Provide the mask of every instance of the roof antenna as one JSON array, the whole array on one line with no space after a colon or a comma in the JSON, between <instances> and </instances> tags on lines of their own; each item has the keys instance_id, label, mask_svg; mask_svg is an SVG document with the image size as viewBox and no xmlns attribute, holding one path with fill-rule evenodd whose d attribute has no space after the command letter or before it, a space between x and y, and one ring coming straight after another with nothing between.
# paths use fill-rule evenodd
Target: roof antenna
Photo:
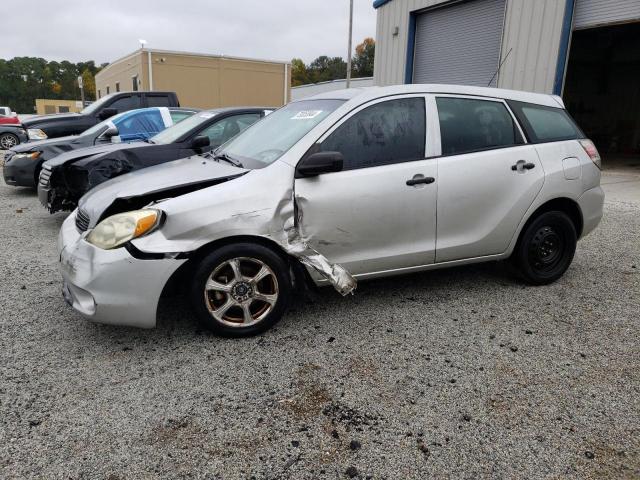
<instances>
[{"instance_id":1,"label":"roof antenna","mask_svg":"<svg viewBox=\"0 0 640 480\"><path fill-rule=\"evenodd\" d=\"M499 64L498 68L491 78L487 85L487 87L489 87L494 79L497 75L502 66L506 61L510 54L513 49L514 48L510 48L508 52L500 64Z\"/></svg>"}]
</instances>

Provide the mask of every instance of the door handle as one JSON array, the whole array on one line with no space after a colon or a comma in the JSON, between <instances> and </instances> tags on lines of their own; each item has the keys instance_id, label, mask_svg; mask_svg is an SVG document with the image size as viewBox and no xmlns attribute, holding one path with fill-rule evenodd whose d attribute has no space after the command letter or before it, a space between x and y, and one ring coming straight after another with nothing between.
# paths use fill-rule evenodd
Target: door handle
<instances>
[{"instance_id":1,"label":"door handle","mask_svg":"<svg viewBox=\"0 0 640 480\"><path fill-rule=\"evenodd\" d=\"M407 186L412 186L420 184L430 184L436 181L433 177L425 177L415 178L414 176L414 178L407 180L406 183Z\"/></svg>"},{"instance_id":2,"label":"door handle","mask_svg":"<svg viewBox=\"0 0 640 480\"><path fill-rule=\"evenodd\" d=\"M520 170L521 171L525 169L528 170L535 168L535 164L530 162L526 162L523 160L519 160L521 161L516 162L516 164L512 165L511 168L512 171L516 171Z\"/></svg>"}]
</instances>

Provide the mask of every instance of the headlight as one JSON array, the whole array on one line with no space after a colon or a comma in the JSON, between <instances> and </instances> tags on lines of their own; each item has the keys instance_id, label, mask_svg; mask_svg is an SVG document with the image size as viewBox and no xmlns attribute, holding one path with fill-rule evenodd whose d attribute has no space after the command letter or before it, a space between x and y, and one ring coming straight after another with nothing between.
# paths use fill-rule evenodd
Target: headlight
<instances>
[{"instance_id":1,"label":"headlight","mask_svg":"<svg viewBox=\"0 0 640 480\"><path fill-rule=\"evenodd\" d=\"M39 152L19 153L15 154L11 159L28 159L35 160L39 158L42 152L37 151Z\"/></svg>"},{"instance_id":2,"label":"headlight","mask_svg":"<svg viewBox=\"0 0 640 480\"><path fill-rule=\"evenodd\" d=\"M27 129L28 138L31 140L43 140L48 138L48 137L45 132L44 132L40 129Z\"/></svg>"},{"instance_id":3,"label":"headlight","mask_svg":"<svg viewBox=\"0 0 640 480\"><path fill-rule=\"evenodd\" d=\"M86 238L88 242L101 249L111 249L122 245L127 242L150 232L158 226L161 215L160 210L150 209L143 209L114 215L107 218L99 223L89 234Z\"/></svg>"}]
</instances>

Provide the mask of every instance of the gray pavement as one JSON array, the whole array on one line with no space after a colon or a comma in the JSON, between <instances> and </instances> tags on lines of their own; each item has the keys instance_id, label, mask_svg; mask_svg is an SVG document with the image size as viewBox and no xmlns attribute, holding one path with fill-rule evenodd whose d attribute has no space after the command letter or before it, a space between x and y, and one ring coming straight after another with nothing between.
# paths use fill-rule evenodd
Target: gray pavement
<instances>
[{"instance_id":1,"label":"gray pavement","mask_svg":"<svg viewBox=\"0 0 640 480\"><path fill-rule=\"evenodd\" d=\"M0 479L58 479L255 478L259 479L374 478L640 478L640 198L640 177L633 171L610 171L603 176L607 199L602 225L580 242L573 265L560 281L548 287L526 287L510 276L503 264L487 264L362 283L353 297L342 298L329 288L292 312L273 330L257 338L227 341L200 330L184 301L178 298L162 301L159 327L148 331L89 324L63 303L56 266L55 237L65 214L49 215L38 203L32 190L0 187Z\"/></svg>"}]
</instances>

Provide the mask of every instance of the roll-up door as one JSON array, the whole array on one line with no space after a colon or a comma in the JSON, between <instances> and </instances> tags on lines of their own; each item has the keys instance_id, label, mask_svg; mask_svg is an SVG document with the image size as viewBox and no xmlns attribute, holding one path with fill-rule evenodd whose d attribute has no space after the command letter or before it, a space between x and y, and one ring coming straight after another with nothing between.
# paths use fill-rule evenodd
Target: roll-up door
<instances>
[{"instance_id":1,"label":"roll-up door","mask_svg":"<svg viewBox=\"0 0 640 480\"><path fill-rule=\"evenodd\" d=\"M445 83L481 86L496 85L497 77L494 77L499 63L505 7L505 0L474 0L456 4L419 14L416 19L413 78L413 83Z\"/></svg>"},{"instance_id":2,"label":"roll-up door","mask_svg":"<svg viewBox=\"0 0 640 480\"><path fill-rule=\"evenodd\" d=\"M632 21L640 21L640 0L577 0L575 5L574 24L574 29L580 29Z\"/></svg>"}]
</instances>

